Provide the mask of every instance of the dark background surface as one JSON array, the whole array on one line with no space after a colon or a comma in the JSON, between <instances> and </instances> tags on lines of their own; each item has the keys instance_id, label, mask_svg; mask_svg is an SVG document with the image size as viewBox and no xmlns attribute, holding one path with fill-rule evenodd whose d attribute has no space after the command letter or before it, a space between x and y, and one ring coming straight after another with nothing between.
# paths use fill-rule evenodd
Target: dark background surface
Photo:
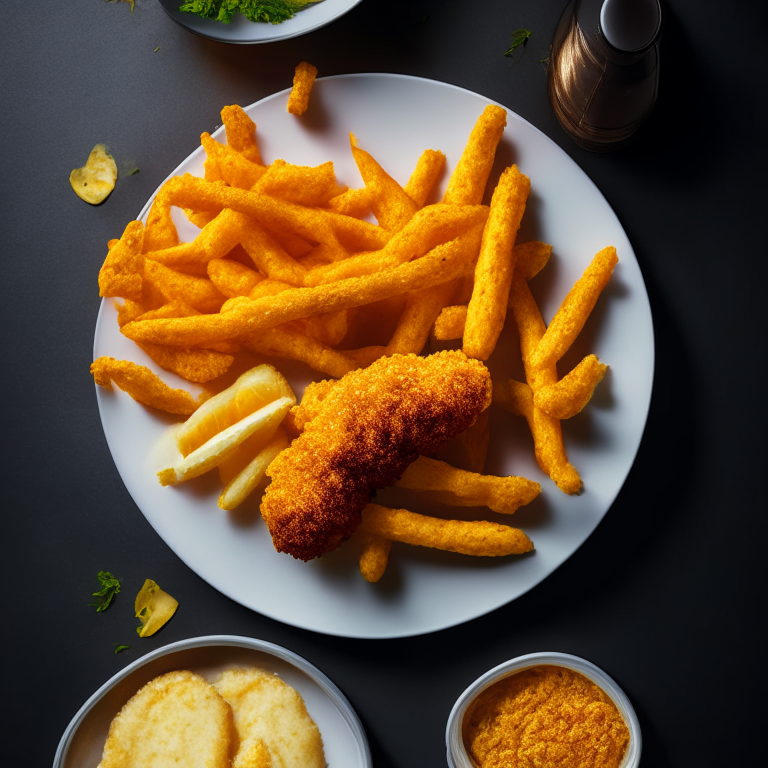
<instances>
[{"instance_id":1,"label":"dark background surface","mask_svg":"<svg viewBox=\"0 0 768 768\"><path fill-rule=\"evenodd\" d=\"M644 737L643 766L758 766L765 759L758 740L764 706L758 620L765 611L764 391L765 197L764 79L760 49L766 14L761 3L672 0L666 3L660 100L634 145L616 155L593 155L578 149L558 127L546 97L543 59L564 1L493 0L483 3L366 0L337 23L298 39L262 46L232 46L198 38L172 22L155 0L137 0L133 16L127 4L45 1L2 9L2 298L4 525L4 648L6 716L2 752L5 765L50 765L63 729L87 697L113 674L147 651L179 639L214 633L249 635L289 647L327 673L350 699L366 729L377 768L420 768L444 764L444 730L449 711L460 692L483 671L515 655L555 649L585 657L606 670L627 692L638 712ZM99 301L95 280L107 240L118 235L166 175L198 145L200 132L216 127L223 104L248 104L290 85L294 66L303 59L317 64L321 75L354 72L398 72L438 79L476 91L518 112L562 146L599 186L628 232L646 279L657 335L656 384L647 430L633 470L613 508L588 542L545 582L515 602L469 624L420 638L362 642L323 636L278 624L229 601L187 569L152 530L127 494L106 447L88 368ZM141 173L123 177L105 205L91 208L73 194L66 179L98 140L109 143L123 172L138 164ZM158 636L136 643L130 603L148 573L179 600L183 608ZM86 606L96 572L104 568L124 577L124 595L103 615ZM519 26L534 32L523 56L514 64L502 56ZM112 655L115 641L131 643L131 651Z\"/></svg>"}]
</instances>

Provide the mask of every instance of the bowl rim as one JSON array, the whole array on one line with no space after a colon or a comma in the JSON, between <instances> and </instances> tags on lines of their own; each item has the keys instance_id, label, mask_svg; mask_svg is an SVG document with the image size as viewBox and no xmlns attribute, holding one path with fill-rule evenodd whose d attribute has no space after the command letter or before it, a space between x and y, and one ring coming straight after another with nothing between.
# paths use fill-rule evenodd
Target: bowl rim
<instances>
[{"instance_id":1,"label":"bowl rim","mask_svg":"<svg viewBox=\"0 0 768 768\"><path fill-rule=\"evenodd\" d=\"M137 669L154 660L178 651L210 646L242 648L260 651L276 657L296 667L312 679L328 697L339 711L361 749L363 759L362 768L372 768L372 759L368 741L360 720L349 701L336 684L315 666L294 652L270 642L244 636L230 635L210 635L185 639L163 646L148 653L125 667L112 676L89 697L76 713L66 728L59 742L53 761L53 768L62 768L64 759L74 735L86 716L101 699L119 682L133 673Z\"/></svg>"},{"instance_id":2,"label":"bowl rim","mask_svg":"<svg viewBox=\"0 0 768 768\"><path fill-rule=\"evenodd\" d=\"M635 768L639 767L642 748L642 736L639 721L630 700L616 682L604 671L591 662L572 654L550 651L532 653L513 658L494 667L479 677L464 690L455 703L449 715L446 727L446 741L447 763L450 768L476 768L476 764L471 760L463 745L461 725L469 705L478 695L495 683L525 669L543 665L561 666L582 674L601 688L615 704L626 723L630 733L629 744L619 768Z\"/></svg>"}]
</instances>

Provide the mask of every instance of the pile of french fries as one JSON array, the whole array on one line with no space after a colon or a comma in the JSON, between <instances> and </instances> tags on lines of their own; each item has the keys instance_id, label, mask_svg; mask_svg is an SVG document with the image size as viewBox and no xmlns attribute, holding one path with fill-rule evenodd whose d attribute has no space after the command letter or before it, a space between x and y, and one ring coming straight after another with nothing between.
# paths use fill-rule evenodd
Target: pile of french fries
<instances>
[{"instance_id":1,"label":"pile of french fries","mask_svg":"<svg viewBox=\"0 0 768 768\"><path fill-rule=\"evenodd\" d=\"M172 390L145 367L101 357L91 367L98 385L113 382L144 404L183 415L216 411L215 398L202 405L211 392L222 390L250 356L302 361L316 371L336 379L383 356L422 352L431 334L436 340L460 339L465 355L484 361L492 354L507 318L518 328L526 381L494 381L494 403L528 419L538 464L564 493L578 493L582 480L566 456L560 422L583 409L607 368L591 354L561 380L556 365L578 335L618 261L613 247L598 252L547 328L527 284L548 262L552 247L540 242L516 243L531 183L514 165L504 171L487 207L482 202L497 148L506 124L506 110L489 105L476 123L440 203L426 204L444 170L445 155L429 148L422 154L406 186L400 186L351 134L351 150L365 186L351 190L337 183L332 162L315 167L295 166L281 159L265 165L256 142L256 126L239 106L228 106L221 112L228 144L221 144L205 133L201 138L206 154L204 179L186 175L169 179L157 194L145 224L131 221L120 239L112 241L99 277L100 296L123 298L118 308L119 327L161 368L209 389L198 401L182 390ZM436 458L454 457L460 468L423 456L406 471L399 484L455 505L485 506L507 515L539 494L539 485L523 478L494 478L482 475L488 436L488 413ZM363 513L364 548L360 571L371 581L381 578L392 539L475 554L499 554L497 546L468 545L469 540L484 540L477 523L436 520L420 540L399 511L371 505ZM241 445L237 468L225 471L221 506L230 510L262 481L266 458L260 459L258 472L236 493L229 487L256 456L242 453L252 431L239 440L231 437L219 454L204 441L186 454L185 462L160 474L161 483L175 483L222 463ZM297 408L290 388L275 396L268 416L272 437L258 440L260 453L278 436L267 458L305 428L333 380L311 385ZM180 242L170 212L175 205L201 230L193 242ZM237 425L230 417L205 433L207 442ZM200 463L186 459L205 447ZM237 418L252 418L255 408ZM372 211L378 224L365 220Z\"/></svg>"}]
</instances>

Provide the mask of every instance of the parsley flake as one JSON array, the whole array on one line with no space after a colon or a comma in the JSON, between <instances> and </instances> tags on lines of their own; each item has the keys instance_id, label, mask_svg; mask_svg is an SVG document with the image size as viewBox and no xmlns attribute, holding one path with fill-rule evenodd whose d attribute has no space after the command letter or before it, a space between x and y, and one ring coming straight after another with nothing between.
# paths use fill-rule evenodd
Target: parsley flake
<instances>
[{"instance_id":1,"label":"parsley flake","mask_svg":"<svg viewBox=\"0 0 768 768\"><path fill-rule=\"evenodd\" d=\"M531 35L531 31L526 29L521 28L511 33L512 43L509 49L504 54L505 57L510 57L514 56L514 50L521 46L524 47Z\"/></svg>"},{"instance_id":2,"label":"parsley flake","mask_svg":"<svg viewBox=\"0 0 768 768\"><path fill-rule=\"evenodd\" d=\"M122 644L116 643L114 643L115 648L114 653L116 654L121 652L122 651L127 650L131 647L130 646Z\"/></svg>"},{"instance_id":3,"label":"parsley flake","mask_svg":"<svg viewBox=\"0 0 768 768\"><path fill-rule=\"evenodd\" d=\"M111 573L105 571L101 571L96 575L102 586L100 591L91 594L95 597L103 598L98 602L89 604L90 607L95 607L97 612L103 612L109 607L114 596L120 592L120 580L114 577Z\"/></svg>"}]
</instances>

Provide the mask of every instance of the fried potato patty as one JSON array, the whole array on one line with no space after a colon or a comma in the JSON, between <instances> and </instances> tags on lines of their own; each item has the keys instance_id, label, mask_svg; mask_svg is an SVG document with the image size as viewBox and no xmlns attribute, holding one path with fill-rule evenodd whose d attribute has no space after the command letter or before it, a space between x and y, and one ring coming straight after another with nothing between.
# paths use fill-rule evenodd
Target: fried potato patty
<instances>
[{"instance_id":1,"label":"fried potato patty","mask_svg":"<svg viewBox=\"0 0 768 768\"><path fill-rule=\"evenodd\" d=\"M253 765L260 765L255 756L261 750L255 743L262 740L270 753L272 768L325 768L326 764L321 736L318 728L308 713L303 700L299 693L276 675L257 668L227 670L213 686L229 704L234 712L235 723L240 742L240 749L233 764L233 768L249 768Z\"/></svg>"},{"instance_id":2,"label":"fried potato patty","mask_svg":"<svg viewBox=\"0 0 768 768\"><path fill-rule=\"evenodd\" d=\"M100 768L166 768L177 765L186 768L228 768L238 744L232 709L217 691L203 678L191 672L182 670L167 673L150 681L127 702L112 722L102 757Z\"/></svg>"},{"instance_id":3,"label":"fried potato patty","mask_svg":"<svg viewBox=\"0 0 768 768\"><path fill-rule=\"evenodd\" d=\"M308 423L304 432L272 462L267 472L272 479L260 508L277 550L307 561L332 550L349 537L361 522L361 512L370 499L371 491L391 485L420 454L428 454L443 443L470 427L490 403L492 387L488 371L481 362L468 359L460 350L443 351L425 358L410 354L383 358L364 369L348 373L330 389L317 416Z\"/></svg>"}]
</instances>

